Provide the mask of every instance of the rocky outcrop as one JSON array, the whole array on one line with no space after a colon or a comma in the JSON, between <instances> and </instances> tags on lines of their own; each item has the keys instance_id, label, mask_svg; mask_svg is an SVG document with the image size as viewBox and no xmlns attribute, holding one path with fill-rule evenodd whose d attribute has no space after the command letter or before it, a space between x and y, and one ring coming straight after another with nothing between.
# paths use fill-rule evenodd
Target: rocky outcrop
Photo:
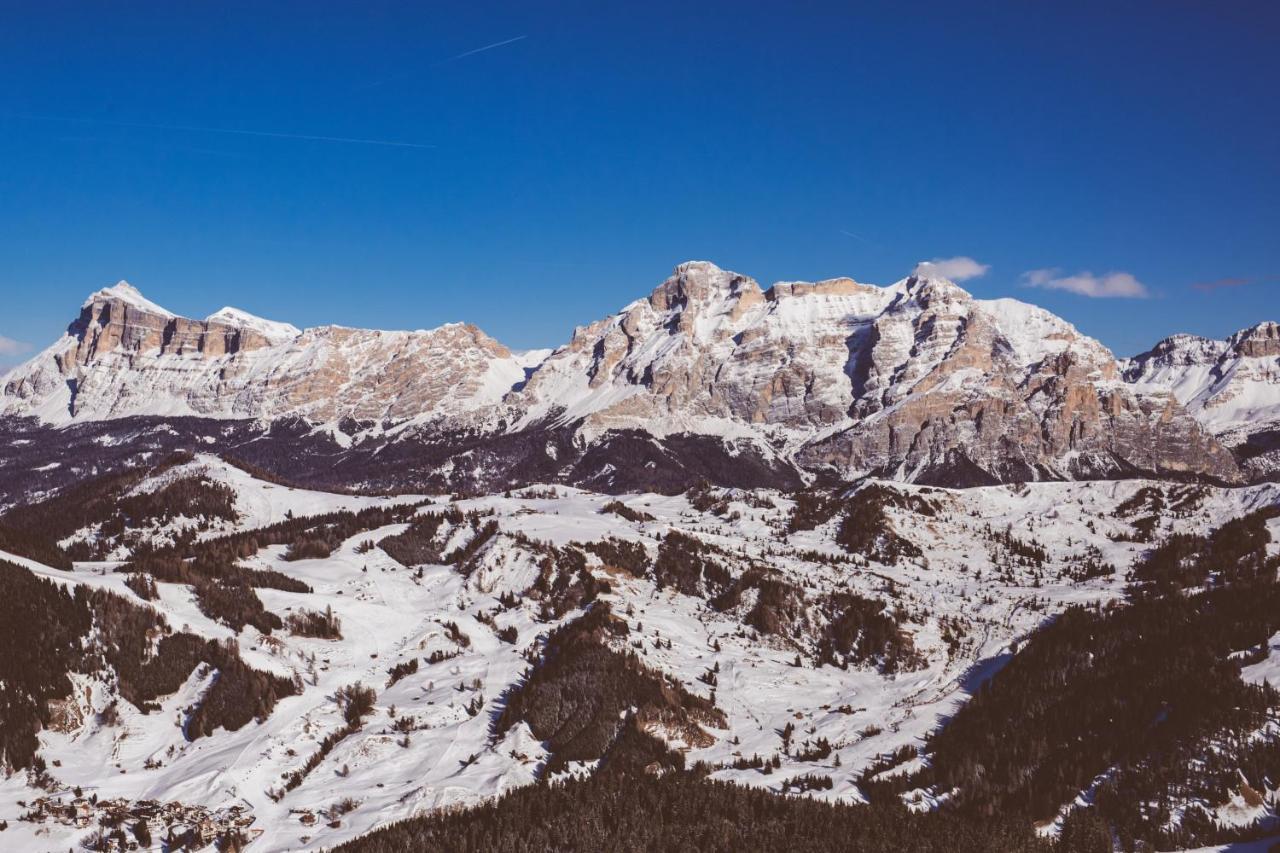
<instances>
[{"instance_id":1,"label":"rocky outcrop","mask_svg":"<svg viewBox=\"0 0 1280 853\"><path fill-rule=\"evenodd\" d=\"M914 276L883 289L840 278L816 283L782 283L763 291L754 280L704 262L683 263L648 299L637 301L612 318L577 330L570 345L548 358L513 402L527 420L549 417L583 424L588 434L623 428L738 435L746 430L787 446L799 463L846 479L869 473L921 481L983 483L1016 480L1130 476L1137 473L1231 481L1240 478L1236 460L1163 389L1136 390L1121 380L1119 363L1106 348L1046 311L1012 300L979 301L947 279Z\"/></svg>"},{"instance_id":2,"label":"rocky outcrop","mask_svg":"<svg viewBox=\"0 0 1280 853\"><path fill-rule=\"evenodd\" d=\"M73 349L58 356L67 363L67 368L88 366L99 356L115 351L127 354L190 355L211 358L261 349L275 343L259 330L211 320L199 321L175 316L143 300L140 293L126 282L121 283L93 294L82 308L81 315L70 327L69 334L77 340Z\"/></svg>"},{"instance_id":3,"label":"rocky outcrop","mask_svg":"<svg viewBox=\"0 0 1280 853\"><path fill-rule=\"evenodd\" d=\"M1010 300L982 303L948 281L911 278L905 283L901 297L873 326L866 353L854 357L867 364L867 377L847 428L807 445L799 457L809 465L823 465L848 474L863 471L925 482L1001 482L1015 480L1130 476L1140 472L1160 476L1203 476L1230 482L1238 477L1236 462L1169 394L1159 390L1141 394L1119 381L1119 366L1109 351L1048 312Z\"/></svg>"},{"instance_id":4,"label":"rocky outcrop","mask_svg":"<svg viewBox=\"0 0 1280 853\"><path fill-rule=\"evenodd\" d=\"M494 404L526 375L511 352L470 324L452 324L420 332L387 332L328 326L302 331L228 308L203 321L181 318L144 299L136 290L123 283L93 294L61 340L5 379L5 414L35 414L51 422L151 415L262 419L301 417L319 423L334 423L344 418L378 422L456 415Z\"/></svg>"},{"instance_id":5,"label":"rocky outcrop","mask_svg":"<svg viewBox=\"0 0 1280 853\"><path fill-rule=\"evenodd\" d=\"M1272 322L1263 322L1234 334L1227 342L1229 350L1236 352L1243 358L1280 358L1280 323Z\"/></svg>"},{"instance_id":6,"label":"rocky outcrop","mask_svg":"<svg viewBox=\"0 0 1280 853\"><path fill-rule=\"evenodd\" d=\"M1199 419L1216 432L1261 425L1280 417L1280 323L1264 322L1238 332L1223 341L1187 335L1175 335L1162 341L1150 350L1127 361L1124 366L1124 379L1140 388L1167 388Z\"/></svg>"},{"instance_id":7,"label":"rocky outcrop","mask_svg":"<svg viewBox=\"0 0 1280 853\"><path fill-rule=\"evenodd\" d=\"M1280 477L1280 323L1264 322L1240 331L1222 341L1181 334L1163 340L1147 352L1128 360L1124 366L1124 378L1140 390L1167 389L1199 423L1235 452L1250 479Z\"/></svg>"},{"instance_id":8,"label":"rocky outcrop","mask_svg":"<svg viewBox=\"0 0 1280 853\"><path fill-rule=\"evenodd\" d=\"M846 417L854 398L849 376L850 340L864 335L868 325L893 297L887 289L860 285L847 278L815 283L783 283L764 291L755 280L701 261L683 264L647 298L633 303L614 316L575 331L572 341L541 364L514 402L527 423L554 416L564 422L583 420L588 433L638 426L660 434L683 432L746 434L770 427L801 433L833 424Z\"/></svg>"}]
</instances>

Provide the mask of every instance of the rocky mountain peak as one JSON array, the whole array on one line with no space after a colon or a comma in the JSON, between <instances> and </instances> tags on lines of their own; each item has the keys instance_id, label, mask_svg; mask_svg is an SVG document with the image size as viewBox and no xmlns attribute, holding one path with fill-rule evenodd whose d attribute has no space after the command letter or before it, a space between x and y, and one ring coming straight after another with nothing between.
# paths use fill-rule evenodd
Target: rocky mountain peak
<instances>
[{"instance_id":1,"label":"rocky mountain peak","mask_svg":"<svg viewBox=\"0 0 1280 853\"><path fill-rule=\"evenodd\" d=\"M82 304L82 309L98 304L115 303L135 309L142 312L163 317L175 317L173 313L151 301L145 298L141 292L127 281L122 279L112 286L103 288L91 294Z\"/></svg>"},{"instance_id":2,"label":"rocky mountain peak","mask_svg":"<svg viewBox=\"0 0 1280 853\"><path fill-rule=\"evenodd\" d=\"M1238 332L1230 337L1227 342L1231 349L1244 357L1261 358L1280 356L1280 323L1265 321Z\"/></svg>"},{"instance_id":3,"label":"rocky mountain peak","mask_svg":"<svg viewBox=\"0 0 1280 853\"><path fill-rule=\"evenodd\" d=\"M1223 341L1190 334L1175 334L1162 340L1149 350L1126 361L1125 374L1128 381L1141 381L1161 367L1213 366L1224 360L1240 358L1264 358L1280 356L1280 323L1265 321L1235 332Z\"/></svg>"},{"instance_id":4,"label":"rocky mountain peak","mask_svg":"<svg viewBox=\"0 0 1280 853\"><path fill-rule=\"evenodd\" d=\"M910 300L924 307L936 304L954 303L965 304L973 301L972 295L949 279L938 275L912 274L900 284L904 300Z\"/></svg>"},{"instance_id":5,"label":"rocky mountain peak","mask_svg":"<svg viewBox=\"0 0 1280 853\"><path fill-rule=\"evenodd\" d=\"M1151 349L1125 362L1124 378L1140 390L1166 389L1202 424L1239 452L1246 472L1252 477L1273 476L1280 470L1280 446L1276 439L1280 417L1280 324L1264 322L1239 331L1222 341L1191 335L1173 335Z\"/></svg>"},{"instance_id":6,"label":"rocky mountain peak","mask_svg":"<svg viewBox=\"0 0 1280 853\"><path fill-rule=\"evenodd\" d=\"M663 312L692 311L696 314L727 310L731 310L736 303L757 304L764 301L763 291L755 280L735 272L724 270L712 263L704 261L690 261L678 265L673 274L655 289L648 298L649 305L656 311Z\"/></svg>"},{"instance_id":7,"label":"rocky mountain peak","mask_svg":"<svg viewBox=\"0 0 1280 853\"><path fill-rule=\"evenodd\" d=\"M206 323L248 330L257 333L272 343L281 343L295 338L302 334L301 330L291 324L267 320L231 306L226 306L205 318Z\"/></svg>"},{"instance_id":8,"label":"rocky mountain peak","mask_svg":"<svg viewBox=\"0 0 1280 853\"><path fill-rule=\"evenodd\" d=\"M266 320L246 323L241 320L258 320L246 314L239 317L215 316L203 321L180 317L145 298L139 290L123 280L115 285L95 292L83 304L79 318L68 328L68 334L75 342L69 362L83 366L108 353L179 355L193 354L207 358L269 346L274 340L267 332L280 333L280 326L266 326Z\"/></svg>"},{"instance_id":9,"label":"rocky mountain peak","mask_svg":"<svg viewBox=\"0 0 1280 853\"><path fill-rule=\"evenodd\" d=\"M1047 311L1013 300L979 300L946 278L921 273L882 288L847 279L778 283L762 294L754 280L701 261L682 265L650 297L576 333L572 345L548 357L514 401L529 423L553 414L562 423L581 423L589 436L624 427L660 434L685 431L737 436L756 435L783 442L805 466L826 468L843 478L869 473L940 482L1114 476L1131 469L1159 472L1199 471L1226 481L1238 475L1230 455L1163 391L1136 393L1119 382L1118 362L1106 348Z\"/></svg>"},{"instance_id":10,"label":"rocky mountain peak","mask_svg":"<svg viewBox=\"0 0 1280 853\"><path fill-rule=\"evenodd\" d=\"M1131 365L1146 361L1158 360L1168 364L1213 364L1226 350L1226 344L1222 341L1214 340L1195 335L1181 333L1166 338L1159 342L1150 350L1130 360Z\"/></svg>"}]
</instances>

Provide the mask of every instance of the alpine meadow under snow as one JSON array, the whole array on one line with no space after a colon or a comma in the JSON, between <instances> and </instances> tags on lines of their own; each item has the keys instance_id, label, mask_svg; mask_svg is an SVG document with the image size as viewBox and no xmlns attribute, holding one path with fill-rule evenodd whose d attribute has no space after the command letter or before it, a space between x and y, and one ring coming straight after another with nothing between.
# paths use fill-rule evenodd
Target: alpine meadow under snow
<instances>
[{"instance_id":1,"label":"alpine meadow under snow","mask_svg":"<svg viewBox=\"0 0 1280 853\"><path fill-rule=\"evenodd\" d=\"M171 314L124 281L91 294L59 340L0 379L0 844L3 849L504 850L544 849L1169 850L1268 841L1280 830L1280 324L1265 321L1219 341L1177 334L1126 360L1044 309L1011 299L981 300L927 268L885 287L843 278L771 285L694 260L614 315L580 326L554 351L514 352L469 323L415 331L296 327L225 306L201 321Z\"/></svg>"}]
</instances>

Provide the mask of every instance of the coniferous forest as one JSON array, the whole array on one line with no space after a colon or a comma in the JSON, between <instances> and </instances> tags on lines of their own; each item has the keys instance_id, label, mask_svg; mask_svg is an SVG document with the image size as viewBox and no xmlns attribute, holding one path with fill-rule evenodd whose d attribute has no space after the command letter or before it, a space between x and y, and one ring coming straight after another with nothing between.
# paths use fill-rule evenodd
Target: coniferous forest
<instances>
[{"instance_id":1,"label":"coniferous forest","mask_svg":"<svg viewBox=\"0 0 1280 853\"><path fill-rule=\"evenodd\" d=\"M1098 845L1107 838L1091 833L1093 844L1068 840L1069 848L1039 841L1024 822L1002 818L978 822L950 813L914 814L901 807L830 805L673 773L665 776L600 774L594 778L521 788L477 809L405 821L338 848L347 853L399 853L434 851L521 853L536 851L745 851L749 853L788 850L927 853L1052 853L1056 850L1104 853L1111 848Z\"/></svg>"}]
</instances>

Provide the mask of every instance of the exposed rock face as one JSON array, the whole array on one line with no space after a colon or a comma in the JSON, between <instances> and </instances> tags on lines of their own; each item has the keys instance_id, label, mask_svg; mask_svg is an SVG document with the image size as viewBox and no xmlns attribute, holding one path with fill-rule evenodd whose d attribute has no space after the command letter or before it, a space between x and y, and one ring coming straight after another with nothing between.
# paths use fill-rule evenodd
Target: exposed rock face
<instances>
[{"instance_id":1,"label":"exposed rock face","mask_svg":"<svg viewBox=\"0 0 1280 853\"><path fill-rule=\"evenodd\" d=\"M1246 358L1280 358L1280 323L1272 322L1263 322L1235 334L1228 341L1228 347Z\"/></svg>"},{"instance_id":2,"label":"exposed rock face","mask_svg":"<svg viewBox=\"0 0 1280 853\"><path fill-rule=\"evenodd\" d=\"M1148 351L1125 362L1124 377L1138 389L1168 389L1198 421L1243 459L1247 473L1253 477L1280 476L1280 323L1264 322L1239 332L1222 341L1181 334L1165 339Z\"/></svg>"},{"instance_id":3,"label":"exposed rock face","mask_svg":"<svg viewBox=\"0 0 1280 853\"><path fill-rule=\"evenodd\" d=\"M1046 311L1012 300L979 301L946 279L912 277L884 289L841 279L813 283L781 283L763 292L754 280L698 262L684 264L647 299L633 303L616 316L576 331L572 342L541 365L515 402L528 420L550 415L569 422L583 417L589 431L622 428L740 434L745 428L788 445L802 464L850 477L870 472L922 481L985 483L1011 480L1126 476L1136 472L1233 480L1240 476L1234 458L1163 389L1137 391L1120 380L1118 363L1106 348Z\"/></svg>"},{"instance_id":4,"label":"exposed rock face","mask_svg":"<svg viewBox=\"0 0 1280 853\"><path fill-rule=\"evenodd\" d=\"M863 391L853 408L854 423L830 437L819 439L802 451L803 461L924 481L979 483L1026 479L1113 477L1142 472L1173 476L1202 475L1229 481L1238 476L1234 459L1162 390L1139 393L1119 381L1119 367L1109 351L1050 313L1012 300L979 301L946 280L909 278L901 295L874 325L867 350L853 359L868 366Z\"/></svg>"},{"instance_id":5,"label":"exposed rock face","mask_svg":"<svg viewBox=\"0 0 1280 853\"><path fill-rule=\"evenodd\" d=\"M288 325L264 321L233 309L223 309L205 322L178 317L143 299L134 289L123 283L92 295L62 340L8 377L4 389L7 414L33 413L53 422L149 414L270 419L297 415L324 424L344 418L401 421L421 416L452 415L494 403L526 374L512 353L472 325L454 324L423 332L386 332L327 326L301 332Z\"/></svg>"},{"instance_id":6,"label":"exposed rock face","mask_svg":"<svg viewBox=\"0 0 1280 853\"><path fill-rule=\"evenodd\" d=\"M617 315L576 330L571 342L542 363L515 401L528 421L555 414L565 421L586 418L588 430L640 426L658 434L683 431L752 434L756 425L811 431L845 419L854 398L849 376L850 340L865 335L870 322L893 298L892 290L861 285L845 278L811 284L782 283L764 292L754 280L704 262L685 263L646 299L634 302Z\"/></svg>"},{"instance_id":7,"label":"exposed rock face","mask_svg":"<svg viewBox=\"0 0 1280 853\"><path fill-rule=\"evenodd\" d=\"M182 355L197 354L205 359L260 349L274 343L260 331L215 320L197 321L175 316L143 301L140 294L125 281L92 295L82 308L80 318L69 328L69 334L76 338L76 347L60 357L82 367L89 365L98 356L118 350L128 353L152 353L160 355Z\"/></svg>"},{"instance_id":8,"label":"exposed rock face","mask_svg":"<svg viewBox=\"0 0 1280 853\"><path fill-rule=\"evenodd\" d=\"M610 317L576 330L568 345L532 361L517 356L472 326L455 324L424 332L382 332L329 326L302 331L226 308L203 321L175 317L124 284L93 294L63 340L6 378L0 414L34 415L55 423L143 415L277 420L285 417L332 425L345 419L394 424L414 419L432 425L404 432L404 442L431 448L431 458L447 460L450 452L507 466L527 443L513 437L547 432L576 437L533 466L542 477L619 478L609 473L646 456L642 434L660 439L667 455L643 462L690 474L699 467L678 448L708 448L681 436L713 437L719 453L755 460L756 482L797 466L847 479L870 473L924 482L965 485L1038 479L1117 477L1145 474L1238 482L1242 455L1224 447L1218 415L1256 423L1255 387L1280 388L1280 327L1266 323L1219 343L1181 336L1122 366L1105 347L1047 311L1013 300L978 300L945 278L913 276L883 288L840 278L817 282L781 282L765 290L752 279L705 262L688 262L651 293ZM340 442L364 441L359 431L334 432Z\"/></svg>"}]
</instances>

